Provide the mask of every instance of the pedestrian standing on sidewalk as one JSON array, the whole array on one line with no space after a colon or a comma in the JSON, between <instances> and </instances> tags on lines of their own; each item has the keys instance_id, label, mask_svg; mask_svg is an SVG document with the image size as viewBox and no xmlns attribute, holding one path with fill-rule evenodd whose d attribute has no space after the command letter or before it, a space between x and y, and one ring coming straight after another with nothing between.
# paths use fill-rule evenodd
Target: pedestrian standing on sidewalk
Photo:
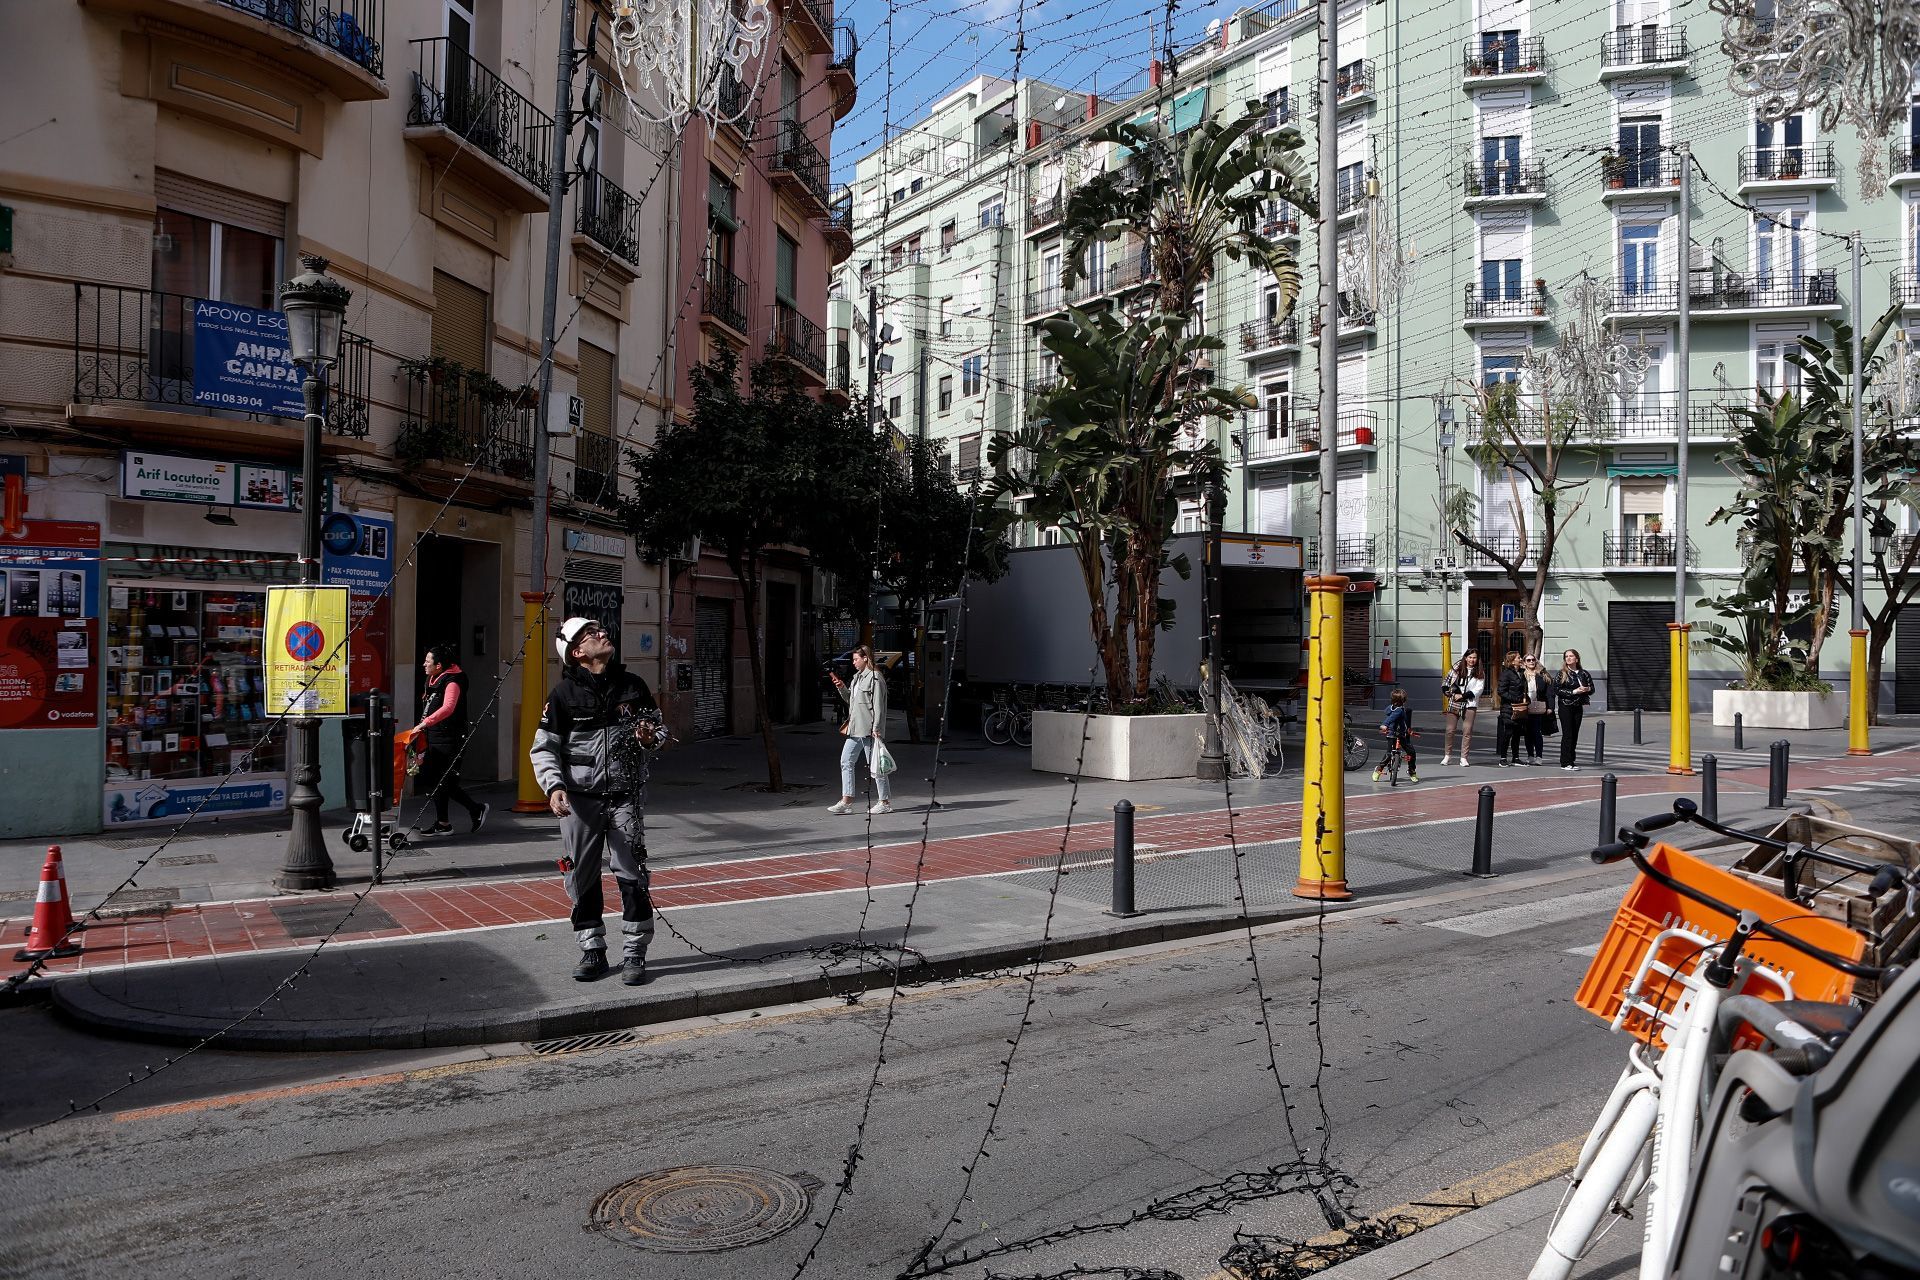
<instances>
[{"instance_id":1,"label":"pedestrian standing on sidewalk","mask_svg":"<svg viewBox=\"0 0 1920 1280\"><path fill-rule=\"evenodd\" d=\"M1577 650L1568 649L1563 652L1563 666L1554 681L1557 697L1560 734L1560 763L1563 770L1571 771L1577 768L1576 761L1579 728L1586 708L1594 691L1592 677L1581 664L1581 656Z\"/></svg>"},{"instance_id":2,"label":"pedestrian standing on sidewalk","mask_svg":"<svg viewBox=\"0 0 1920 1280\"><path fill-rule=\"evenodd\" d=\"M644 680L613 659L614 645L604 626L590 619L576 616L564 621L554 642L563 664L562 676L547 698L529 755L536 777L561 825L564 882L572 904L571 921L582 956L572 976L583 982L608 974L601 863L609 860L621 895L623 948L622 983L635 986L647 981L646 956L655 928L643 830L647 753L665 744L667 736L653 695Z\"/></svg>"},{"instance_id":3,"label":"pedestrian standing on sidewalk","mask_svg":"<svg viewBox=\"0 0 1920 1280\"><path fill-rule=\"evenodd\" d=\"M1444 684L1446 731L1442 765L1452 764L1454 735L1458 729L1460 739L1459 764L1464 767L1469 765L1469 753L1479 698L1486 689L1486 681L1479 665L1479 653L1469 648L1462 656Z\"/></svg>"},{"instance_id":4,"label":"pedestrian standing on sidewalk","mask_svg":"<svg viewBox=\"0 0 1920 1280\"><path fill-rule=\"evenodd\" d=\"M422 715L414 731L424 735L424 757L416 786L431 796L437 818L427 834L444 834L453 831L449 818L449 801L458 800L470 816L470 833L478 832L486 821L491 806L475 801L463 788L458 777L459 764L468 733L467 677L457 662L457 654L451 645L434 645L427 650L421 666L428 682L423 698Z\"/></svg>"},{"instance_id":5,"label":"pedestrian standing on sidewalk","mask_svg":"<svg viewBox=\"0 0 1920 1280\"><path fill-rule=\"evenodd\" d=\"M1504 660L1496 692L1498 704L1497 747L1497 765L1503 769L1517 763L1520 747L1525 734L1528 700L1526 683L1522 670L1523 655L1516 650L1509 652Z\"/></svg>"},{"instance_id":6,"label":"pedestrian standing on sidewalk","mask_svg":"<svg viewBox=\"0 0 1920 1280\"><path fill-rule=\"evenodd\" d=\"M1524 659L1521 669L1526 691L1526 713L1524 721L1518 722L1523 731L1529 766L1538 766L1543 758L1543 725L1549 706L1548 700L1552 686L1537 657L1530 655Z\"/></svg>"},{"instance_id":7,"label":"pedestrian standing on sidewalk","mask_svg":"<svg viewBox=\"0 0 1920 1280\"><path fill-rule=\"evenodd\" d=\"M842 795L837 803L829 807L828 813L846 814L854 810L856 792L856 768L863 767L875 784L877 801L867 810L870 815L891 813L889 775L875 773L872 766L887 723L887 691L885 681L874 666L870 647L861 644L851 652L856 675L850 685L835 672L831 676L838 696L847 702L847 718L840 728L845 740L841 754Z\"/></svg>"}]
</instances>

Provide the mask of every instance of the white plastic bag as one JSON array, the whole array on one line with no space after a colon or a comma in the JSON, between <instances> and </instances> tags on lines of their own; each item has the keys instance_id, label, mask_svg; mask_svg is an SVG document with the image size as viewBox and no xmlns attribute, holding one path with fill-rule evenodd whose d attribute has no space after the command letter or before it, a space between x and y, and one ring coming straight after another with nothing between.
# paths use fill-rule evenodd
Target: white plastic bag
<instances>
[{"instance_id":1,"label":"white plastic bag","mask_svg":"<svg viewBox=\"0 0 1920 1280\"><path fill-rule=\"evenodd\" d=\"M876 778L888 777L897 770L897 762L883 742L876 737L870 759L872 775Z\"/></svg>"}]
</instances>

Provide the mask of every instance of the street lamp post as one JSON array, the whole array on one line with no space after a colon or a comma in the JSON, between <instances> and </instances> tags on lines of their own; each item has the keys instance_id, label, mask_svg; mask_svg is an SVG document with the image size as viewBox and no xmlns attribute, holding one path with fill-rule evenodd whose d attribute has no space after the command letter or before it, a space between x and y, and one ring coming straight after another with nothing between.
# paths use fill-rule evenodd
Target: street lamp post
<instances>
[{"instance_id":1,"label":"street lamp post","mask_svg":"<svg viewBox=\"0 0 1920 1280\"><path fill-rule=\"evenodd\" d=\"M352 293L343 285L326 275L327 259L310 255L301 257L303 272L280 288L280 306L285 314L291 358L303 371L304 420L302 509L301 584L314 585L319 582L321 506L319 460L323 411L323 381L329 369L339 361L345 311ZM291 828L285 860L274 884L288 890L332 889L336 875L325 845L320 822L319 717L306 715L296 718L292 746Z\"/></svg>"}]
</instances>

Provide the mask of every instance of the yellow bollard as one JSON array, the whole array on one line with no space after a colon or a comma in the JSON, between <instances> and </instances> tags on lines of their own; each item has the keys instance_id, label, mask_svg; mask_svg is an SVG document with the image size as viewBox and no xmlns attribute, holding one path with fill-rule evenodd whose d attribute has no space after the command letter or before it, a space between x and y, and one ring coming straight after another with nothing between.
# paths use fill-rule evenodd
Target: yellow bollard
<instances>
[{"instance_id":1,"label":"yellow bollard","mask_svg":"<svg viewBox=\"0 0 1920 1280\"><path fill-rule=\"evenodd\" d=\"M547 695L545 655L549 648L550 638L548 632L545 597L537 593L522 592L524 645L521 661L521 693L519 715L519 747L516 760L517 794L513 811L520 813L545 812L548 808L547 799L534 775L529 755L534 735Z\"/></svg>"},{"instance_id":2,"label":"yellow bollard","mask_svg":"<svg viewBox=\"0 0 1920 1280\"><path fill-rule=\"evenodd\" d=\"M1849 632L1851 642L1849 692L1850 710L1848 755L1871 755L1869 731L1870 695L1867 679L1867 651L1868 631L1853 630Z\"/></svg>"},{"instance_id":3,"label":"yellow bollard","mask_svg":"<svg viewBox=\"0 0 1920 1280\"><path fill-rule=\"evenodd\" d=\"M1692 775L1690 734L1691 730L1689 652L1690 624L1669 623L1670 643L1670 749L1668 774Z\"/></svg>"},{"instance_id":4,"label":"yellow bollard","mask_svg":"<svg viewBox=\"0 0 1920 1280\"><path fill-rule=\"evenodd\" d=\"M1452 634L1450 630L1444 630L1440 633L1441 645L1441 673L1443 682L1452 676L1454 664L1452 640ZM1446 699L1443 693L1442 698L1442 709L1443 715L1446 707Z\"/></svg>"},{"instance_id":5,"label":"yellow bollard","mask_svg":"<svg viewBox=\"0 0 1920 1280\"><path fill-rule=\"evenodd\" d=\"M1343 611L1347 580L1345 576L1309 576L1306 581L1310 612L1305 761L1299 878L1293 895L1308 899L1343 900L1352 898L1344 876L1344 718Z\"/></svg>"}]
</instances>

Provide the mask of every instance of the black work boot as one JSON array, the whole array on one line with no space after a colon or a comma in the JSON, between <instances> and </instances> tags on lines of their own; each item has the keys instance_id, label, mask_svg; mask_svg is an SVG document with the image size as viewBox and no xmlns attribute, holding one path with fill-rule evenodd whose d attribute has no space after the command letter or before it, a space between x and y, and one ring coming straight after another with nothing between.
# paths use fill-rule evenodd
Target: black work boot
<instances>
[{"instance_id":1,"label":"black work boot","mask_svg":"<svg viewBox=\"0 0 1920 1280\"><path fill-rule=\"evenodd\" d=\"M597 948L583 951L580 961L573 971L574 980L583 982L599 980L610 972L605 950Z\"/></svg>"},{"instance_id":2,"label":"black work boot","mask_svg":"<svg viewBox=\"0 0 1920 1280\"><path fill-rule=\"evenodd\" d=\"M650 981L644 956L627 956L624 961L621 971L621 981L624 985L633 986L642 985Z\"/></svg>"}]
</instances>

